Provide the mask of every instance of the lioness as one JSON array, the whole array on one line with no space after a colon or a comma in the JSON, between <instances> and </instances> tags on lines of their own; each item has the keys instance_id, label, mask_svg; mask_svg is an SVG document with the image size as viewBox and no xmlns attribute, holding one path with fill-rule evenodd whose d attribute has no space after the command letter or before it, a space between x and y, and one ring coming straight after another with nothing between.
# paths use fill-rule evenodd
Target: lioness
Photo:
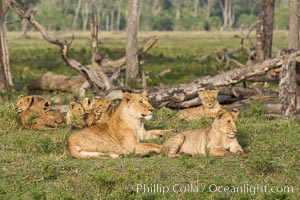
<instances>
[{"instance_id":1,"label":"lioness","mask_svg":"<svg viewBox=\"0 0 300 200\"><path fill-rule=\"evenodd\" d=\"M18 99L16 107L18 111L18 117L19 121L23 127L27 129L44 130L51 130L56 129L59 127L59 123L56 123L51 117L47 116L45 109L44 104L41 104L42 101L39 97L37 103L35 103L36 98L33 96L20 96Z\"/></svg>"},{"instance_id":2,"label":"lioness","mask_svg":"<svg viewBox=\"0 0 300 200\"><path fill-rule=\"evenodd\" d=\"M221 108L221 105L218 103L217 98L219 90L215 89L211 90L209 90L199 91L198 94L200 99L201 99L202 104L203 105L195 108L190 108L182 110L179 111L176 115L176 117L181 118L179 119L192 120L197 119L203 117L215 117L217 113Z\"/></svg>"},{"instance_id":3,"label":"lioness","mask_svg":"<svg viewBox=\"0 0 300 200\"><path fill-rule=\"evenodd\" d=\"M179 133L174 136L170 137L163 146L163 152L169 157L176 157L181 155L177 153L182 153L189 154L194 156L201 155L205 155L208 148L210 154L216 156L228 156L234 154L242 154L243 150L239 144L235 136L237 132L237 128L235 123L237 119L239 113L236 109L232 112L229 112L223 109L218 112L216 117L211 127L207 129L198 129L190 130Z\"/></svg>"},{"instance_id":4,"label":"lioness","mask_svg":"<svg viewBox=\"0 0 300 200\"><path fill-rule=\"evenodd\" d=\"M76 128L82 128L86 126L86 122L84 118L85 118L85 112L83 107L81 103L80 102L76 102L72 101L69 106L69 110L66 115L66 123L67 125L71 125Z\"/></svg>"},{"instance_id":5,"label":"lioness","mask_svg":"<svg viewBox=\"0 0 300 200\"><path fill-rule=\"evenodd\" d=\"M143 125L142 121L145 119L148 120L152 118L153 108L147 99L145 93L139 94L131 94L126 92L124 93L120 104L116 111L112 116L109 121L103 122L99 122L78 132L71 135L67 141L67 150L70 156L77 158L82 158L86 159L95 158L100 158L108 156L111 157L120 157L132 153L139 155L146 155L152 152L160 152L162 147L163 146L149 143L142 143L139 141L143 141Z\"/></svg>"},{"instance_id":6,"label":"lioness","mask_svg":"<svg viewBox=\"0 0 300 200\"><path fill-rule=\"evenodd\" d=\"M104 103L103 109L106 105L107 106L103 111L101 114L99 121L104 122L110 120L110 119L116 111L118 108L120 104L113 105L107 104ZM143 120L141 126L143 130L143 139L146 140L155 139L163 136L168 130L145 130L144 125L144 123Z\"/></svg>"}]
</instances>

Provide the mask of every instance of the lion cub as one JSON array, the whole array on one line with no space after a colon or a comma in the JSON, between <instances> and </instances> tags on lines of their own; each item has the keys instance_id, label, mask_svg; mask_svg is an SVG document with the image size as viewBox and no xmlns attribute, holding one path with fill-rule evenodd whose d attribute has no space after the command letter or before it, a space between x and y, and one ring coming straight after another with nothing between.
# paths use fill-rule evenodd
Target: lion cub
<instances>
[{"instance_id":1,"label":"lion cub","mask_svg":"<svg viewBox=\"0 0 300 200\"><path fill-rule=\"evenodd\" d=\"M84 98L82 102L83 107L85 111L85 118L87 126L90 126L96 123L101 118L102 118L103 113L110 107L111 99L101 98L95 98L94 97L91 103L88 98Z\"/></svg>"},{"instance_id":2,"label":"lion cub","mask_svg":"<svg viewBox=\"0 0 300 200\"><path fill-rule=\"evenodd\" d=\"M17 101L16 108L18 112L18 119L20 123L23 127L27 129L44 130L51 130L56 129L60 126L63 121L61 120L63 119L60 113L58 114L60 114L59 118L56 119L58 111L50 111L48 110L50 105L50 103L42 98L41 97L33 96L28 96L20 95Z\"/></svg>"},{"instance_id":3,"label":"lion cub","mask_svg":"<svg viewBox=\"0 0 300 200\"><path fill-rule=\"evenodd\" d=\"M219 90L215 89L211 90L209 90L199 91L198 94L200 99L201 99L202 104L203 105L195 108L190 108L182 110L179 111L176 115L177 118L182 119L188 120L192 120L204 117L215 117L218 112L221 108L221 105L218 103L217 98Z\"/></svg>"},{"instance_id":4,"label":"lion cub","mask_svg":"<svg viewBox=\"0 0 300 200\"><path fill-rule=\"evenodd\" d=\"M188 154L194 156L202 155L206 155L206 150L208 149L210 155L223 157L225 156L229 156L233 154L243 154L243 150L239 144L235 136L237 132L236 122L239 112L236 110L229 112L222 108L217 114L216 118L212 124L211 128L205 129L197 129L185 131L177 134L169 138L163 146L163 152L169 157L176 157L181 155L177 153L183 153Z\"/></svg>"},{"instance_id":5,"label":"lion cub","mask_svg":"<svg viewBox=\"0 0 300 200\"><path fill-rule=\"evenodd\" d=\"M76 102L72 101L69 106L69 110L66 115L66 123L67 125L71 125L76 128L82 128L86 126L86 122L84 118L85 118L85 113L83 105L79 102Z\"/></svg>"}]
</instances>

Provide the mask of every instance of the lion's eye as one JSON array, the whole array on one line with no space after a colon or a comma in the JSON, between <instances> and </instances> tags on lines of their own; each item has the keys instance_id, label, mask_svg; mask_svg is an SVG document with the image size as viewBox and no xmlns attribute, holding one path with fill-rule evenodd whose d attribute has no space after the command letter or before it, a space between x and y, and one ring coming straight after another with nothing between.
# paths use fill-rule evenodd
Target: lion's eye
<instances>
[{"instance_id":1,"label":"lion's eye","mask_svg":"<svg viewBox=\"0 0 300 200\"><path fill-rule=\"evenodd\" d=\"M143 101L139 101L140 104L143 105L144 105Z\"/></svg>"},{"instance_id":2,"label":"lion's eye","mask_svg":"<svg viewBox=\"0 0 300 200\"><path fill-rule=\"evenodd\" d=\"M231 121L229 120L226 122L229 124L231 124Z\"/></svg>"}]
</instances>

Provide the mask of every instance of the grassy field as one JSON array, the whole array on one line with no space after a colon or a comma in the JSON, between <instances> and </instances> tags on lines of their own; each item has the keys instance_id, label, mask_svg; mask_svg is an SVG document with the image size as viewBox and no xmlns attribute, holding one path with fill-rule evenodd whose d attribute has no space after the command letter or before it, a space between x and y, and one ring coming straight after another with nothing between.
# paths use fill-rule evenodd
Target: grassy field
<instances>
[{"instance_id":1,"label":"grassy field","mask_svg":"<svg viewBox=\"0 0 300 200\"><path fill-rule=\"evenodd\" d=\"M17 125L14 102L3 102L0 106L0 199L271 199L300 199L300 124L265 117L261 111L261 105L257 103L251 105L249 110L243 111L237 122L239 132L237 137L246 154L242 157L219 158L211 157L197 157L183 156L179 158L167 158L163 155L156 155L146 158L136 158L132 156L122 159L78 160L68 157L65 151L66 138L75 130L65 127L55 131L39 131L25 130ZM161 37L158 43L145 58L145 68L152 76L151 84L155 85L161 83L171 85L185 82L198 76L218 73L221 68L211 61L201 64L193 60L207 52L223 47L237 47L240 41L232 36L239 33L223 33L185 32L167 33L141 33L139 41L144 41L149 35L157 34ZM14 100L19 93L27 93L25 84L36 78L42 73L49 70L64 74L76 74L64 65L60 58L58 48L47 44L35 33L30 33L31 39L24 41L20 39L17 33L9 33L8 42L11 57L12 69L17 90L14 94ZM188 122L172 119L176 111L164 108L155 111L154 119L146 123L146 129L171 129L176 132L194 128L207 128L211 123L211 119L204 119ZM124 54L124 33L100 33L102 52L116 59ZM89 38L87 33L75 33L76 38L70 55L86 64L90 60ZM286 33L278 31L275 35L275 46L280 48L285 47ZM156 73L169 68L173 71L164 77L158 77ZM161 145L171 133L164 137L153 141ZM65 103L71 99L71 95L65 95ZM64 37L72 34L59 34ZM49 97L49 92L42 95Z\"/></svg>"}]
</instances>

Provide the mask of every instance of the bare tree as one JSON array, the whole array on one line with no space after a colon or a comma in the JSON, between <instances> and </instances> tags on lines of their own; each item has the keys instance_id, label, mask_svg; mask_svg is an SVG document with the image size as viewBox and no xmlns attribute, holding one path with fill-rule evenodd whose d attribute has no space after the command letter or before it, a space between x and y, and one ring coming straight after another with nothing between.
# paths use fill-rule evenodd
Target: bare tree
<instances>
[{"instance_id":1,"label":"bare tree","mask_svg":"<svg viewBox=\"0 0 300 200\"><path fill-rule=\"evenodd\" d=\"M257 27L256 40L257 40L256 45L256 61L260 62L266 59L271 57L272 49L273 26L274 22L274 14L275 0L262 0L261 2L261 6L260 23Z\"/></svg>"},{"instance_id":2,"label":"bare tree","mask_svg":"<svg viewBox=\"0 0 300 200\"><path fill-rule=\"evenodd\" d=\"M127 26L126 57L126 85L128 85L128 81L131 79L137 78L137 77L139 73L139 66L137 50L137 29L138 25L137 24L138 16L138 12L139 0L129 0L128 11Z\"/></svg>"},{"instance_id":3,"label":"bare tree","mask_svg":"<svg viewBox=\"0 0 300 200\"><path fill-rule=\"evenodd\" d=\"M294 119L296 114L297 102L297 97L296 90L297 92L296 72L296 68L297 64L294 57L290 58L287 58L285 64L281 67L279 87L279 97L281 104L281 112L282 116L288 119ZM289 49L295 50L299 48L299 21L298 17L299 5L298 0L290 0L289 3Z\"/></svg>"},{"instance_id":4,"label":"bare tree","mask_svg":"<svg viewBox=\"0 0 300 200\"><path fill-rule=\"evenodd\" d=\"M199 4L199 0L194 0L194 5L193 16L194 18L198 17L198 10Z\"/></svg>"},{"instance_id":5,"label":"bare tree","mask_svg":"<svg viewBox=\"0 0 300 200\"><path fill-rule=\"evenodd\" d=\"M121 12L123 0L119 0L115 3L117 3L117 14L116 25L116 29L119 30L120 30L121 18Z\"/></svg>"},{"instance_id":6,"label":"bare tree","mask_svg":"<svg viewBox=\"0 0 300 200\"><path fill-rule=\"evenodd\" d=\"M79 14L79 13L81 6L82 2L81 4L82 0L78 0L77 7L75 13L74 20L73 21L72 28L73 30L76 29L77 21Z\"/></svg>"},{"instance_id":7,"label":"bare tree","mask_svg":"<svg viewBox=\"0 0 300 200\"><path fill-rule=\"evenodd\" d=\"M175 8L176 10L176 19L180 19L181 11L182 1L180 0L175 0L171 1L171 2Z\"/></svg>"},{"instance_id":8,"label":"bare tree","mask_svg":"<svg viewBox=\"0 0 300 200\"><path fill-rule=\"evenodd\" d=\"M13 88L13 84L11 75L9 59L9 55L6 40L4 24L4 17L8 10L8 6L10 3L10 1L0 0L0 91L2 92L6 92L10 95L10 92Z\"/></svg>"},{"instance_id":9,"label":"bare tree","mask_svg":"<svg viewBox=\"0 0 300 200\"><path fill-rule=\"evenodd\" d=\"M207 0L206 4L205 2L204 4L205 16L205 20L208 21L210 17L211 13L211 8L214 2L213 1L215 0Z\"/></svg>"},{"instance_id":10,"label":"bare tree","mask_svg":"<svg viewBox=\"0 0 300 200\"><path fill-rule=\"evenodd\" d=\"M298 0L290 0L289 3L289 49L298 49L299 47L299 21L298 17L299 4Z\"/></svg>"},{"instance_id":11,"label":"bare tree","mask_svg":"<svg viewBox=\"0 0 300 200\"><path fill-rule=\"evenodd\" d=\"M232 5L232 0L218 0L220 6L222 10L223 20L223 29L225 29L229 27L232 27L234 23L235 18L234 11Z\"/></svg>"}]
</instances>

